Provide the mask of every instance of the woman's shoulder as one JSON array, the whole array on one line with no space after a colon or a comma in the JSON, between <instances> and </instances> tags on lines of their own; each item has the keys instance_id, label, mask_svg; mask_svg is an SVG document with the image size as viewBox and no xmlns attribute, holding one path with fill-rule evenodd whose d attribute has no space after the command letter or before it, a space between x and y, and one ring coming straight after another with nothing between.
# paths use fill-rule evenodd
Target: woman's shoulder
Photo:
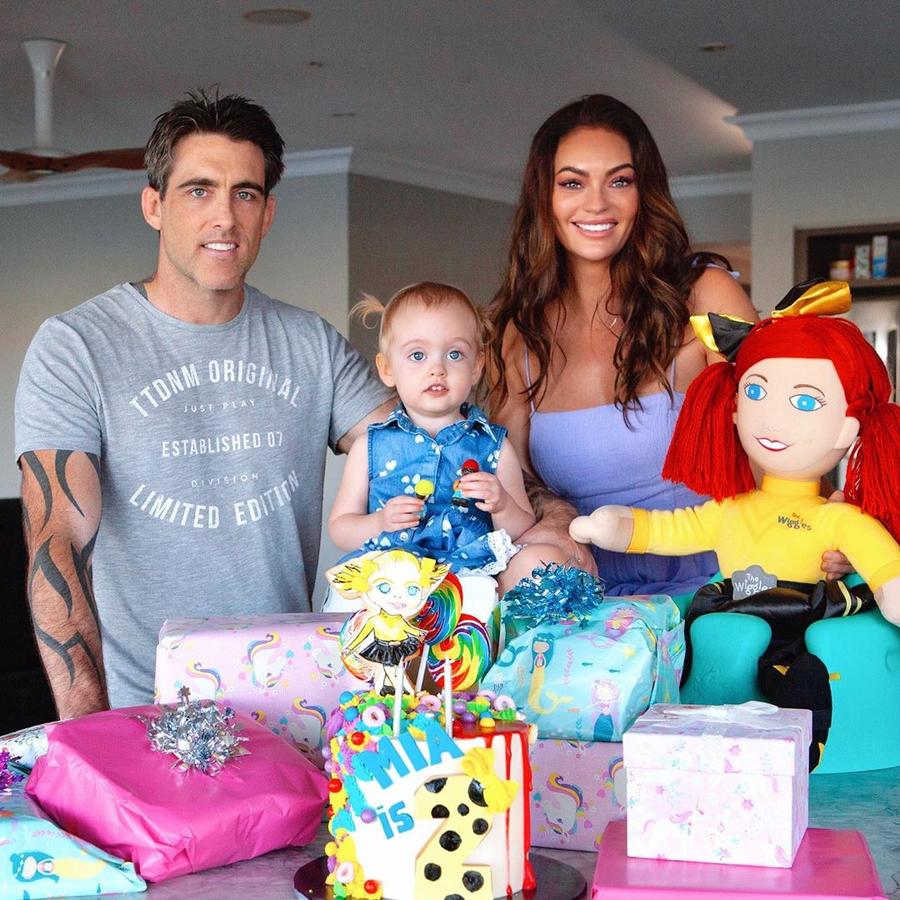
<instances>
[{"instance_id":1,"label":"woman's shoulder","mask_svg":"<svg viewBox=\"0 0 900 900\"><path fill-rule=\"evenodd\" d=\"M525 363L526 345L523 337L514 324L508 322L503 331L500 342L500 354L504 368L503 377L508 390L511 394L522 390L525 383ZM487 382L491 386L496 383L498 376L494 360L489 356L485 359Z\"/></svg>"},{"instance_id":2,"label":"woman's shoulder","mask_svg":"<svg viewBox=\"0 0 900 900\"><path fill-rule=\"evenodd\" d=\"M715 266L707 266L693 286L689 301L691 315L704 315L712 312L725 315L731 315L750 321L756 321L759 317L749 297L744 289L728 270Z\"/></svg>"}]
</instances>

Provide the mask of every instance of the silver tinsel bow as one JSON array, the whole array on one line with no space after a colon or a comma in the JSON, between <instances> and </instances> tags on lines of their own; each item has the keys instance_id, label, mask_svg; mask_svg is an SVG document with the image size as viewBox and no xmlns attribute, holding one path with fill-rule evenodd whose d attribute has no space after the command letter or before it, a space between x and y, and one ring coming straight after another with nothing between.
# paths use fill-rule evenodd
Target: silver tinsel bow
<instances>
[{"instance_id":1,"label":"silver tinsel bow","mask_svg":"<svg viewBox=\"0 0 900 900\"><path fill-rule=\"evenodd\" d=\"M163 706L159 717L151 718L143 715L135 716L146 725L150 742L154 750L175 755L178 760L172 766L186 772L194 768L207 775L216 775L229 760L249 753L239 744L247 739L235 734L237 724L234 720L234 711L227 707L221 710L215 702L208 700L190 700L190 690L184 686L179 692L180 700L177 706Z\"/></svg>"}]
</instances>

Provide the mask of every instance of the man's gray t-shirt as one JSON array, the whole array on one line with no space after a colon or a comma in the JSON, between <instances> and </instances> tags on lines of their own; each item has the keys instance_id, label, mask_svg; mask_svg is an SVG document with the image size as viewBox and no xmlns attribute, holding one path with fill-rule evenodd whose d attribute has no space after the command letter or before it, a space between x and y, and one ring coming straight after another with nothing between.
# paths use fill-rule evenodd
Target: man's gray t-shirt
<instances>
[{"instance_id":1,"label":"man's gray t-shirt","mask_svg":"<svg viewBox=\"0 0 900 900\"><path fill-rule=\"evenodd\" d=\"M112 706L132 705L151 701L158 630L167 617L308 611L317 568L326 451L389 395L366 363L319 315L273 300L247 285L242 310L231 322L195 326L164 314L127 283L43 323L27 352L16 396L16 458L33 449L81 450L99 456L102 497L101 523L93 555L93 584L101 620L104 660Z\"/></svg>"}]
</instances>

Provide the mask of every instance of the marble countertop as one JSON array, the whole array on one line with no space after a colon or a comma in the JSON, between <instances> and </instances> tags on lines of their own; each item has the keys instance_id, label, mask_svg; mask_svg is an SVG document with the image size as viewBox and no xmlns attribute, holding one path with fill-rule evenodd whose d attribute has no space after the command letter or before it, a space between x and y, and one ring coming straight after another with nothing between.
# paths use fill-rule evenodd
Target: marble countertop
<instances>
[{"instance_id":1,"label":"marble countertop","mask_svg":"<svg viewBox=\"0 0 900 900\"><path fill-rule=\"evenodd\" d=\"M874 772L812 776L810 784L810 827L860 830L867 838L887 896L892 900L900 900L900 768ZM148 893L153 900L293 900L296 896L293 887L294 874L301 865L321 855L328 836L323 825L314 842L305 848L277 851L258 858L209 871L180 877L150 885ZM590 885L596 857L595 853L536 848L535 852L564 862L578 870ZM543 900L546 896L539 891L537 896Z\"/></svg>"}]
</instances>

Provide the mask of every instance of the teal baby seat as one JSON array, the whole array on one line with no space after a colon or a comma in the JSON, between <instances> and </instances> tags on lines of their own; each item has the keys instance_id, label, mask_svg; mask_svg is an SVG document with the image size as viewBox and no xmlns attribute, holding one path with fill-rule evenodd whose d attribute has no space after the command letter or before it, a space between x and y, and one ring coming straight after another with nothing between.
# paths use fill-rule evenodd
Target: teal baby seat
<instances>
[{"instance_id":1,"label":"teal baby seat","mask_svg":"<svg viewBox=\"0 0 900 900\"><path fill-rule=\"evenodd\" d=\"M877 609L847 617L826 619L812 623L804 635L808 650L822 660L831 676L833 719L823 756L814 774L863 771L900 766L900 629L885 620ZM756 684L757 660L769 643L771 632L768 624L755 616L732 612L706 614L696 619L691 628L693 663L688 680L681 688L681 702L695 704L741 703L750 700L764 700ZM684 615L693 595L673 597Z\"/></svg>"}]
</instances>

